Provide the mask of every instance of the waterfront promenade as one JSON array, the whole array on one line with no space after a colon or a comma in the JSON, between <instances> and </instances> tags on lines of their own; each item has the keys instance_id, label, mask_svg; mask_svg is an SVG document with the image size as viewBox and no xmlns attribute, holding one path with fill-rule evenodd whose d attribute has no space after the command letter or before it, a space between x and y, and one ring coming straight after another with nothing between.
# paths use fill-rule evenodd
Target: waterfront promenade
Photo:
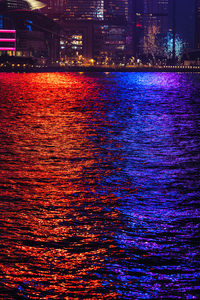
<instances>
[{"instance_id":1,"label":"waterfront promenade","mask_svg":"<svg viewBox=\"0 0 200 300\"><path fill-rule=\"evenodd\" d=\"M45 66L35 65L18 64L6 65L8 64L4 63L0 64L0 72L28 72L26 73L33 72L89 72L144 72L195 72L200 72L200 66L144 66L115 66L117 67L109 66L93 66L89 65L85 66L67 66L53 65Z\"/></svg>"}]
</instances>

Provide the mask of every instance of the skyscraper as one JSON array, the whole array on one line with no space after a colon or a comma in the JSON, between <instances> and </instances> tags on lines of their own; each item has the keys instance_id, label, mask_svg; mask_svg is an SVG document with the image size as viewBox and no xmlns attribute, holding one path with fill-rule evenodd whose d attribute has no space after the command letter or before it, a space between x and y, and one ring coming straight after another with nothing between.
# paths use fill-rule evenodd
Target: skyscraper
<instances>
[{"instance_id":1,"label":"skyscraper","mask_svg":"<svg viewBox=\"0 0 200 300\"><path fill-rule=\"evenodd\" d=\"M133 1L123 0L104 0L104 13L102 22L94 27L95 32L94 37L94 43L99 46L94 48L95 56L99 57L106 56L110 58L110 62L116 62L129 53L132 53L132 27L128 24L133 21L130 16L130 5Z\"/></svg>"},{"instance_id":2,"label":"skyscraper","mask_svg":"<svg viewBox=\"0 0 200 300\"><path fill-rule=\"evenodd\" d=\"M106 55L111 56L123 51L124 55L130 47L131 41L131 35L130 28L132 27L127 24L131 21L130 12L130 4L133 0L55 0L42 0L48 5L41 11L45 14L61 23L64 31L68 33L70 42L68 42L68 50L70 49L69 44L71 43L72 52L89 57L96 57L100 55ZM64 47L65 41L62 41L62 47L64 52Z\"/></svg>"},{"instance_id":3,"label":"skyscraper","mask_svg":"<svg viewBox=\"0 0 200 300\"><path fill-rule=\"evenodd\" d=\"M58 13L63 16L64 16L68 19L77 20L112 20L118 18L122 19L127 20L128 16L128 4L131 0L73 0L43 0L46 6L42 11L46 14L51 15L55 15Z\"/></svg>"},{"instance_id":4,"label":"skyscraper","mask_svg":"<svg viewBox=\"0 0 200 300\"><path fill-rule=\"evenodd\" d=\"M167 35L168 29L168 0L143 0L144 5L143 10L143 28L144 32L143 45L143 53L146 55L150 55L154 57L160 55L161 55L162 49L163 37Z\"/></svg>"},{"instance_id":5,"label":"skyscraper","mask_svg":"<svg viewBox=\"0 0 200 300\"><path fill-rule=\"evenodd\" d=\"M46 7L42 9L42 12L47 15L53 17L64 18L72 20L99 20L103 18L104 2L104 0L87 0L89 1L83 0L43 0L43 1L46 5Z\"/></svg>"},{"instance_id":6,"label":"skyscraper","mask_svg":"<svg viewBox=\"0 0 200 300\"><path fill-rule=\"evenodd\" d=\"M129 2L131 1L125 0L104 0L104 19L106 20L115 21L117 20L123 22L128 21L128 16Z\"/></svg>"},{"instance_id":7,"label":"skyscraper","mask_svg":"<svg viewBox=\"0 0 200 300\"><path fill-rule=\"evenodd\" d=\"M104 10L104 1L102 0L87 0L89 1L82 0L78 0L76 1L68 1L66 2L65 15L67 19L86 20L103 20Z\"/></svg>"},{"instance_id":8,"label":"skyscraper","mask_svg":"<svg viewBox=\"0 0 200 300\"><path fill-rule=\"evenodd\" d=\"M195 47L198 49L200 49L200 0L196 0L195 5Z\"/></svg>"}]
</instances>

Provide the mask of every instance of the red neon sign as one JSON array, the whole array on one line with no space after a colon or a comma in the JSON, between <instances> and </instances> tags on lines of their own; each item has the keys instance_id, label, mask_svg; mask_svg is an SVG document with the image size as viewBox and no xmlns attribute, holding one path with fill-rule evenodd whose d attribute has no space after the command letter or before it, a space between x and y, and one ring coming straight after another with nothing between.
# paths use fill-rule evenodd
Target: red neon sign
<instances>
[{"instance_id":1,"label":"red neon sign","mask_svg":"<svg viewBox=\"0 0 200 300\"><path fill-rule=\"evenodd\" d=\"M0 42L11 42L13 43L13 47L1 47L0 45L0 50L3 51L15 51L15 56L16 54L16 30L14 30L2 29L1 31L0 29L0 33L14 33L14 38L0 38Z\"/></svg>"}]
</instances>

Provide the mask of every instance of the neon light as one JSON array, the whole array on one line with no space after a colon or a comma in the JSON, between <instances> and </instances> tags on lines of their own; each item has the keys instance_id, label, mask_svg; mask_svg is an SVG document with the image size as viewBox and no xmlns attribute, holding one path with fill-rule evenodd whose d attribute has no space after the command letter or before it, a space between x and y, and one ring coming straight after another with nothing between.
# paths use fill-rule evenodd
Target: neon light
<instances>
[{"instance_id":1,"label":"neon light","mask_svg":"<svg viewBox=\"0 0 200 300\"><path fill-rule=\"evenodd\" d=\"M0 16L0 27L2 30L3 26L3 16Z\"/></svg>"},{"instance_id":2,"label":"neon light","mask_svg":"<svg viewBox=\"0 0 200 300\"><path fill-rule=\"evenodd\" d=\"M5 48L1 47L0 46L0 51L4 51L2 50L7 51L16 51L16 48L6 47Z\"/></svg>"},{"instance_id":3,"label":"neon light","mask_svg":"<svg viewBox=\"0 0 200 300\"><path fill-rule=\"evenodd\" d=\"M32 21L28 20L27 19L28 24L26 24L27 29L30 31L32 31L32 27L31 24L32 26Z\"/></svg>"},{"instance_id":4,"label":"neon light","mask_svg":"<svg viewBox=\"0 0 200 300\"><path fill-rule=\"evenodd\" d=\"M0 42L15 42L17 40L8 38L7 39L5 38L0 38Z\"/></svg>"},{"instance_id":5,"label":"neon light","mask_svg":"<svg viewBox=\"0 0 200 300\"><path fill-rule=\"evenodd\" d=\"M1 33L14 33L14 38L0 38L0 42L10 42L14 43L14 46L12 47L0 47L0 51L15 51L15 57L16 55L16 30L1 29L0 32Z\"/></svg>"},{"instance_id":6,"label":"neon light","mask_svg":"<svg viewBox=\"0 0 200 300\"><path fill-rule=\"evenodd\" d=\"M1 32L4 33L16 33L16 30L10 30L0 29L0 34Z\"/></svg>"}]
</instances>

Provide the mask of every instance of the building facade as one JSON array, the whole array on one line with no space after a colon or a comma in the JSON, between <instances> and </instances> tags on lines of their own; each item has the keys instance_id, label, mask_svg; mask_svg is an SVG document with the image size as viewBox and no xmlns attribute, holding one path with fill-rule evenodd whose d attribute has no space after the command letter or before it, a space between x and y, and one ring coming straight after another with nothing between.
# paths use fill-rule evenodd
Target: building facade
<instances>
[{"instance_id":1,"label":"building facade","mask_svg":"<svg viewBox=\"0 0 200 300\"><path fill-rule=\"evenodd\" d=\"M3 1L4 5L0 7L0 56L8 56L31 57L38 60L43 59L49 62L55 62L59 56L59 37L57 34L59 27L55 22L36 11L33 9L39 6L41 8L40 2L36 1L10 1Z\"/></svg>"},{"instance_id":2,"label":"building facade","mask_svg":"<svg viewBox=\"0 0 200 300\"><path fill-rule=\"evenodd\" d=\"M114 20L118 19L127 20L128 18L128 11L129 3L135 0L76 0L43 0L42 2L46 4L46 5L42 10L43 13L52 16L57 17L64 17L71 20L102 20L100 21L107 20Z\"/></svg>"},{"instance_id":3,"label":"building facade","mask_svg":"<svg viewBox=\"0 0 200 300\"><path fill-rule=\"evenodd\" d=\"M129 5L131 1L125 0L105 0L104 3L104 20L112 21L116 21L120 22L121 21L122 23L128 21L129 13Z\"/></svg>"},{"instance_id":4,"label":"building facade","mask_svg":"<svg viewBox=\"0 0 200 300\"><path fill-rule=\"evenodd\" d=\"M78 56L82 55L88 58L93 58L96 60L99 58L114 57L126 55L133 52L132 41L133 20L131 7L134 0L67 0L59 0L55 1L47 0L43 0L46 4L45 8L40 11L61 24L63 29L63 36L66 36L66 39L61 39L61 56Z\"/></svg>"},{"instance_id":5,"label":"building facade","mask_svg":"<svg viewBox=\"0 0 200 300\"><path fill-rule=\"evenodd\" d=\"M78 20L94 20L92 21L99 20L103 20L104 12L104 1L102 0L90 0L86 1L82 0L78 0L76 1L67 1L65 9L65 18L69 20L69 19Z\"/></svg>"},{"instance_id":6,"label":"building facade","mask_svg":"<svg viewBox=\"0 0 200 300\"><path fill-rule=\"evenodd\" d=\"M143 18L142 16L143 22L143 40L141 52L143 52L144 55L153 57L154 58L163 55L164 49L163 50L164 44L164 39L167 35L168 31L168 0L143 0Z\"/></svg>"},{"instance_id":7,"label":"building facade","mask_svg":"<svg viewBox=\"0 0 200 300\"><path fill-rule=\"evenodd\" d=\"M195 48L200 49L200 0L196 0L195 3Z\"/></svg>"}]
</instances>

